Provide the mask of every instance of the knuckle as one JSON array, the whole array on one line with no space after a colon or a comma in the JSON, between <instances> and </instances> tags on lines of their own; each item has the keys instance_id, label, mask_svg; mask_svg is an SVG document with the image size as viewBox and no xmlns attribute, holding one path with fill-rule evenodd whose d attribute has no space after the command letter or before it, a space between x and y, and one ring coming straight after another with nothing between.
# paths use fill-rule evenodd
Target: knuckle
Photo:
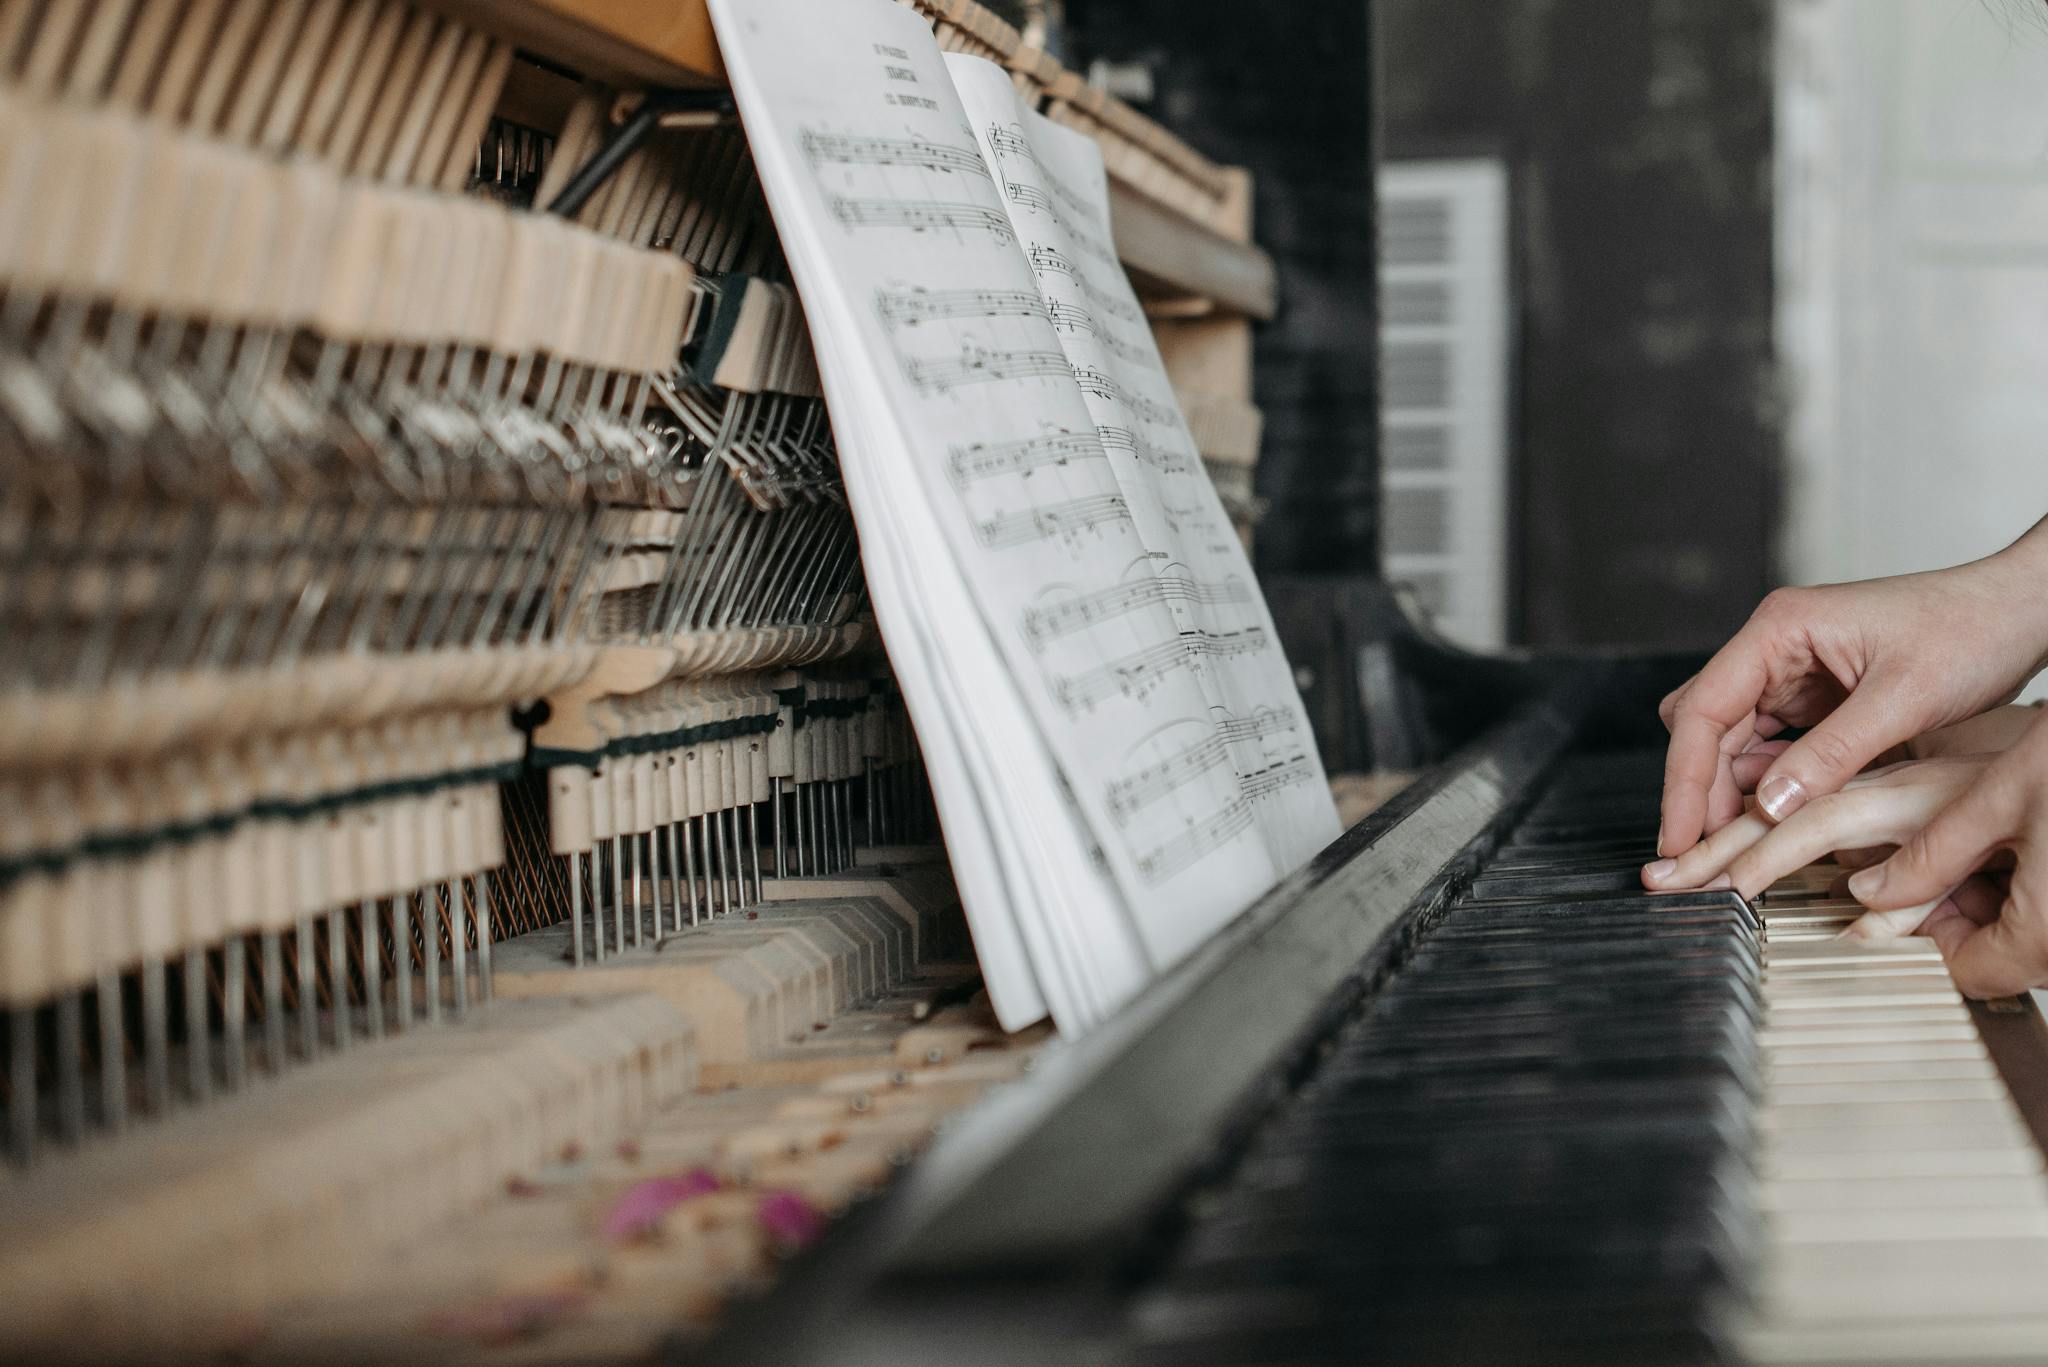
<instances>
[{"instance_id":1,"label":"knuckle","mask_svg":"<svg viewBox=\"0 0 2048 1367\"><path fill-rule=\"evenodd\" d=\"M1815 764L1828 771L1838 773L1855 769L1859 756L1851 742L1834 730L1824 728L1809 733L1802 743L1808 755Z\"/></svg>"},{"instance_id":2,"label":"knuckle","mask_svg":"<svg viewBox=\"0 0 2048 1367\"><path fill-rule=\"evenodd\" d=\"M1775 621L1791 619L1802 616L1811 591L1795 586L1780 586L1766 594L1752 615L1754 620Z\"/></svg>"}]
</instances>

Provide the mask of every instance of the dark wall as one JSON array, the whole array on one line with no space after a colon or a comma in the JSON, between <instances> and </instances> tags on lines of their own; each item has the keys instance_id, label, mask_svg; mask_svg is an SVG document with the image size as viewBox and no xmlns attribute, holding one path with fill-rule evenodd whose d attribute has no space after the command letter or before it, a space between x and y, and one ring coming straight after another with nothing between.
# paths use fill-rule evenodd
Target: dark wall
<instances>
[{"instance_id":1,"label":"dark wall","mask_svg":"<svg viewBox=\"0 0 2048 1367\"><path fill-rule=\"evenodd\" d=\"M1336 575L1378 566L1377 358L1370 33L1367 5L1284 1L1252 7L1215 0L1066 0L1068 54L1084 66L1088 57L1147 61L1158 93L1149 111L1207 155L1255 170L1254 236L1275 257L1282 293L1280 314L1256 338L1254 392L1266 421L1258 489L1270 506L1256 540L1261 571Z\"/></svg>"},{"instance_id":2,"label":"dark wall","mask_svg":"<svg viewBox=\"0 0 2048 1367\"><path fill-rule=\"evenodd\" d=\"M1779 471L1771 340L1771 3L1752 0L1376 0L1383 152L1388 158L1498 151L1511 165L1519 298L1516 418L1521 638L1536 644L1692 644L1722 639L1770 586L1768 559Z\"/></svg>"},{"instance_id":3,"label":"dark wall","mask_svg":"<svg viewBox=\"0 0 2048 1367\"><path fill-rule=\"evenodd\" d=\"M1151 112L1213 156L1251 166L1257 176L1256 233L1280 266L1284 312L1259 335L1255 394L1268 419L1259 483L1273 507L1258 547L1261 570L1339 574L1377 565L1376 361L1370 178L1376 100L1380 151L1389 156L1495 153L1508 157L1514 190L1518 349L1514 362L1517 543L1511 554L1517 638L1538 645L1709 643L1726 635L1770 585L1768 546L1779 489L1771 347L1770 0L1379 0L1332 4L1285 0L1250 8L1220 0L1067 0L1073 56L1149 59L1160 91Z\"/></svg>"}]
</instances>

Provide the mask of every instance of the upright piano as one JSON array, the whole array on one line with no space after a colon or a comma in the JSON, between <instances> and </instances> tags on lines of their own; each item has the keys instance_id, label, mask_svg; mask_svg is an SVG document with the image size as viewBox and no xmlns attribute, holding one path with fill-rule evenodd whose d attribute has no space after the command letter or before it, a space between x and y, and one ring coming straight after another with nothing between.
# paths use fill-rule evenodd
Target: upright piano
<instances>
[{"instance_id":1,"label":"upright piano","mask_svg":"<svg viewBox=\"0 0 2048 1367\"><path fill-rule=\"evenodd\" d=\"M0 968L0 1357L22 1361L1844 1363L2048 1362L2048 1053L2031 1001L1964 1002L1925 941L1861 947L1834 938L1855 912L1819 867L1765 893L1642 894L1662 761L1653 703L1692 662L1618 655L1480 658L1436 640L1376 577L1271 587L1335 759L1372 761L1383 803L1102 1028L1076 1039L998 1029L980 983L911 731L874 629L807 335L699 0L0 0ZM1254 244L1249 173L1216 163L1044 51L1045 34L967 0L909 0L947 48L990 57L1045 114L1096 139L1109 169L1115 234L1226 507L1255 535L1252 327L1279 307L1273 261Z\"/></svg>"}]
</instances>

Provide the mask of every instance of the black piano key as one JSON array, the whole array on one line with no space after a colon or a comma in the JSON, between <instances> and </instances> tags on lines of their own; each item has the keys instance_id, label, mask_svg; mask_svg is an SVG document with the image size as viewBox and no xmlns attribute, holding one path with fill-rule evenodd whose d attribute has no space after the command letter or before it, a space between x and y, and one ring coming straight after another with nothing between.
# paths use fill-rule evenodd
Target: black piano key
<instances>
[{"instance_id":1,"label":"black piano key","mask_svg":"<svg viewBox=\"0 0 2048 1367\"><path fill-rule=\"evenodd\" d=\"M1743 1298L1756 1228L1753 1191L1760 927L1754 909L1733 893L1647 894L1638 866L1653 857L1661 754L1582 755L1568 764L1355 1020L1336 1036L1300 1092L1261 1128L1227 1185L1205 1196L1169 1267L1144 1296L1135 1318L1142 1361L1628 1362L1723 1362L1728 1309Z\"/></svg>"}]
</instances>

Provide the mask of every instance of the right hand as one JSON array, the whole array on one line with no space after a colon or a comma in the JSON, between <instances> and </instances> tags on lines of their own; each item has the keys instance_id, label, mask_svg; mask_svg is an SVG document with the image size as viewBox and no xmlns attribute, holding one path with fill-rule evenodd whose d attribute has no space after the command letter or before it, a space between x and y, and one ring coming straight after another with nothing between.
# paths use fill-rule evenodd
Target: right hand
<instances>
[{"instance_id":1,"label":"right hand","mask_svg":"<svg viewBox=\"0 0 2048 1367\"><path fill-rule=\"evenodd\" d=\"M1834 792L1885 750L2009 700L2048 659L2048 521L2002 553L1954 569L1815 588L1782 589L1767 597L1747 623L1693 678L1665 698L1659 710L1670 732L1658 854L1675 857L1742 811L1734 761L1787 726L1812 728L1773 759L1756 785L1757 805L1770 821L1783 820L1811 798Z\"/></svg>"}]
</instances>

